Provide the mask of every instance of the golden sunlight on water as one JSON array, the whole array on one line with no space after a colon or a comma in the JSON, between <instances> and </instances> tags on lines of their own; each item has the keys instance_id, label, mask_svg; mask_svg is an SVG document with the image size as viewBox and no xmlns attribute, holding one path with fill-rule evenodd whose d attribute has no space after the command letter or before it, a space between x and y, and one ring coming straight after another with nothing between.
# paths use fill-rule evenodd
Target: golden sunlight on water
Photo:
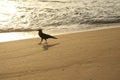
<instances>
[{"instance_id":1,"label":"golden sunlight on water","mask_svg":"<svg viewBox=\"0 0 120 80\"><path fill-rule=\"evenodd\" d=\"M3 2L0 1L1 2L0 5L0 13L2 13L6 15L10 15L15 14L16 10L16 4L13 2L1 1Z\"/></svg>"},{"instance_id":2,"label":"golden sunlight on water","mask_svg":"<svg viewBox=\"0 0 120 80\"><path fill-rule=\"evenodd\" d=\"M7 0L3 1L0 1L0 25L3 25L0 27L4 27L5 23L6 25L16 13L17 12L16 7L16 3L12 1L8 1Z\"/></svg>"}]
</instances>

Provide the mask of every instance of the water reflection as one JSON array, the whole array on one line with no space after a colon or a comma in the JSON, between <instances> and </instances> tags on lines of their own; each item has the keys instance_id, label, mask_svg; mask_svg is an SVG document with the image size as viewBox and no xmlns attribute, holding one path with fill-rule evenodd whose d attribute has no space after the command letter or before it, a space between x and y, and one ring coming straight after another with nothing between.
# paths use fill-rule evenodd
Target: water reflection
<instances>
[{"instance_id":1,"label":"water reflection","mask_svg":"<svg viewBox=\"0 0 120 80\"><path fill-rule=\"evenodd\" d=\"M16 3L12 1L7 2L9 1L0 1L0 21L6 21L10 19L10 17L11 19L13 15L16 14Z\"/></svg>"},{"instance_id":2,"label":"water reflection","mask_svg":"<svg viewBox=\"0 0 120 80\"><path fill-rule=\"evenodd\" d=\"M30 38L33 38L38 37L37 33L33 31L34 32L14 32L4 33L0 33L0 42L4 42L18 40Z\"/></svg>"}]
</instances>

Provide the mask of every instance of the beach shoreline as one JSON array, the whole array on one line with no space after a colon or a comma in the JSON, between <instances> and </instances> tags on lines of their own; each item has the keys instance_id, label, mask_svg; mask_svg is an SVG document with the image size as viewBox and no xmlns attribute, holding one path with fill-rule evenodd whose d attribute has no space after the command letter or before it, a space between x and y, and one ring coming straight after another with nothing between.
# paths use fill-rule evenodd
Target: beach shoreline
<instances>
[{"instance_id":1,"label":"beach shoreline","mask_svg":"<svg viewBox=\"0 0 120 80\"><path fill-rule=\"evenodd\" d=\"M120 28L113 28L109 29L97 30L94 31L82 32L59 35L55 36L59 39L50 39L48 40L48 44L44 44L44 42L40 45L38 45L38 44L40 40L39 38L28 39L15 41L5 42L0 43L0 65L1 63L0 70L0 80L119 80L120 78L119 76L120 72L120 45L120 35L119 37L120 32Z\"/></svg>"},{"instance_id":2,"label":"beach shoreline","mask_svg":"<svg viewBox=\"0 0 120 80\"><path fill-rule=\"evenodd\" d=\"M69 34L83 32L93 31L100 30L109 29L114 28L112 29L117 28L119 28L120 26L119 27L120 24L118 23L114 23L112 24L103 24L97 25L99 24L95 25L96 24L90 25L68 25L68 27L74 27L72 26L76 27L72 29L73 28L68 29L70 28L62 29L56 29L58 28L53 29L51 28L43 29L45 33L46 33L56 36L60 35ZM0 38L1 36L0 43L2 42L6 42L20 40L30 39L34 38L38 38L39 36L38 37L38 32L33 29L33 31L31 30L32 31L27 30L29 31L15 31L11 32L13 31L9 32L7 32L3 33L5 32L0 33ZM87 26L86 27L86 28L83 27ZM65 27L64 25L63 27Z\"/></svg>"}]
</instances>

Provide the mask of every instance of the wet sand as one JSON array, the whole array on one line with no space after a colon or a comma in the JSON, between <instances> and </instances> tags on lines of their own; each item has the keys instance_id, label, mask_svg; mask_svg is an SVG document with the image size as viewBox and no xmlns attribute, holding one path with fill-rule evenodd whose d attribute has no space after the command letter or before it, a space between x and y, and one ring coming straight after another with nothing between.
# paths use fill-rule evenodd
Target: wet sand
<instances>
[{"instance_id":1,"label":"wet sand","mask_svg":"<svg viewBox=\"0 0 120 80\"><path fill-rule=\"evenodd\" d=\"M56 36L58 38L57 40L51 39L48 40L48 45L43 43L44 44L38 45L38 44L40 40L41 39L37 38L22 40L17 41L5 42L0 43L0 80L120 80L120 32L120 28L114 28L110 29L100 30L84 32L68 34Z\"/></svg>"}]
</instances>

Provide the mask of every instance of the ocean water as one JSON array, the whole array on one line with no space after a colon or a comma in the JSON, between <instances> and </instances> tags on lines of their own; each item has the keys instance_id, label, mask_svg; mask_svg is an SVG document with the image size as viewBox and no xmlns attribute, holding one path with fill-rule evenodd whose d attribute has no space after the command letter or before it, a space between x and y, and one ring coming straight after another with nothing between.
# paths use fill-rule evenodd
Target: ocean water
<instances>
[{"instance_id":1,"label":"ocean water","mask_svg":"<svg viewBox=\"0 0 120 80\"><path fill-rule=\"evenodd\" d=\"M5 33L6 34L17 34L15 35L21 34L26 37L26 32L28 32L27 34L34 37L36 34L35 30L42 28L43 29L47 32L53 34L59 34L68 32L73 32L87 30L93 29L110 28L112 24L112 28L114 23L120 24L120 0L0 0L0 35L2 35L3 37L5 31L6 32L11 32L9 33ZM29 32L27 31L33 31L33 33ZM118 24L117 27L119 27Z\"/></svg>"}]
</instances>

